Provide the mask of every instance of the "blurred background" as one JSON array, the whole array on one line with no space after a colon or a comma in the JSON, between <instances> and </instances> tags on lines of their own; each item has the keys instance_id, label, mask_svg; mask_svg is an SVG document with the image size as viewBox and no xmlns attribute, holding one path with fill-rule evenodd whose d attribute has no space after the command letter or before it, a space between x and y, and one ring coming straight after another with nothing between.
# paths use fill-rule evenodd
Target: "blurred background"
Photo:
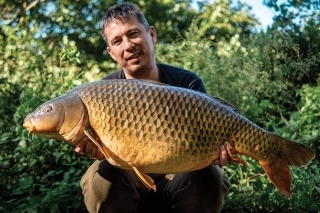
<instances>
[{"instance_id":1,"label":"blurred background","mask_svg":"<svg viewBox=\"0 0 320 213\"><path fill-rule=\"evenodd\" d=\"M231 163L223 168L233 184L230 193L227 197L223 212L311 212L318 213L320 209L320 173L319 169L320 129L320 4L320 0L267 0L261 1L197 0L131 0L141 7L151 25L155 26L157 33L156 56L158 61L186 68L196 72L204 81L208 93L224 99L240 108L245 116L262 127L285 137L308 145L317 153L316 158L308 166L301 168L292 168L293 178L293 196L288 198L279 193L269 181L261 168L256 161L246 158L249 166L245 167ZM54 0L1 0L0 5L0 121L0 212L86 212L79 183L82 176L92 161L75 153L74 148L64 142L40 138L29 134L22 126L25 116L42 103L64 93L73 87L91 81L98 80L120 67L109 57L99 27L100 21L106 10L119 1L104 0L82 1Z\"/></svg>"}]
</instances>

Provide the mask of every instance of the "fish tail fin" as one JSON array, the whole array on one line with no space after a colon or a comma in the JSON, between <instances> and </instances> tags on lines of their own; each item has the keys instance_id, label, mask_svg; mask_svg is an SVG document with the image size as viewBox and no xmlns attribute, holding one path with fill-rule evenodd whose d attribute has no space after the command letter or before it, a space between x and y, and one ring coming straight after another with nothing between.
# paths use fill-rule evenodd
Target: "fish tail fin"
<instances>
[{"instance_id":1,"label":"fish tail fin","mask_svg":"<svg viewBox=\"0 0 320 213\"><path fill-rule=\"evenodd\" d=\"M303 166L307 164L315 157L315 153L308 147L302 144L291 141L281 137L277 135L273 135L273 138L277 143L279 147L279 150L272 162L268 159L263 159L258 162L262 167L268 176L271 182L277 187L280 192L289 197L292 195L291 188L291 184L292 180L289 165L293 165L294 166L299 167Z\"/></svg>"}]
</instances>

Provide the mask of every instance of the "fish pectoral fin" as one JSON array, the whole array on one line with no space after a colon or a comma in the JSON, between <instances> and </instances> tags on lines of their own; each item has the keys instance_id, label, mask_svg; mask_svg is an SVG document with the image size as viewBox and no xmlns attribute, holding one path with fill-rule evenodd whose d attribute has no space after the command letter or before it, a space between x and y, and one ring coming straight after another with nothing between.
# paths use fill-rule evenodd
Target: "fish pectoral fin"
<instances>
[{"instance_id":1,"label":"fish pectoral fin","mask_svg":"<svg viewBox=\"0 0 320 213\"><path fill-rule=\"evenodd\" d=\"M111 150L106 147L102 146L101 145L98 141L95 140L93 136L92 136L88 130L84 130L85 135L95 144L107 159L110 158L111 158L112 154Z\"/></svg>"},{"instance_id":2,"label":"fish pectoral fin","mask_svg":"<svg viewBox=\"0 0 320 213\"><path fill-rule=\"evenodd\" d=\"M138 177L145 186L149 189L154 189L152 190L156 191L156 187L154 183L154 180L148 175L139 171L137 168L138 167L133 166L132 167L134 171L137 175Z\"/></svg>"}]
</instances>

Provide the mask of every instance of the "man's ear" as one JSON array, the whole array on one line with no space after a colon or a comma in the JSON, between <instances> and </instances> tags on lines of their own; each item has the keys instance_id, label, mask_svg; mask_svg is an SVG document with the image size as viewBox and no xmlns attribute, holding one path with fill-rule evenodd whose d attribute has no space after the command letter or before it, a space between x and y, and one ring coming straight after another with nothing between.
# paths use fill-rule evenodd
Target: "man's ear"
<instances>
[{"instance_id":1,"label":"man's ear","mask_svg":"<svg viewBox=\"0 0 320 213\"><path fill-rule=\"evenodd\" d=\"M112 53L111 49L108 47L106 48L108 53L113 59L114 61L115 59L115 58L113 54Z\"/></svg>"},{"instance_id":2,"label":"man's ear","mask_svg":"<svg viewBox=\"0 0 320 213\"><path fill-rule=\"evenodd\" d=\"M156 33L156 29L152 26L150 26L149 32L152 39L152 43L155 44L156 42L157 37Z\"/></svg>"}]
</instances>

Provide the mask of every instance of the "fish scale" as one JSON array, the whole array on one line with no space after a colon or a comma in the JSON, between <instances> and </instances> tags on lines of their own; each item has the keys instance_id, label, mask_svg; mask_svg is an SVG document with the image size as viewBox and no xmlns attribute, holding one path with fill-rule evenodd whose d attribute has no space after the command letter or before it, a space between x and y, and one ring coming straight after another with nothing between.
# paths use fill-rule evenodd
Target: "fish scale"
<instances>
[{"instance_id":1,"label":"fish scale","mask_svg":"<svg viewBox=\"0 0 320 213\"><path fill-rule=\"evenodd\" d=\"M205 118L209 116L210 111L208 107L204 107L205 111L201 114L195 106L198 101L191 97L181 95L182 91L177 92L169 90L162 97L157 94L163 94L162 85L155 88L144 88L139 84L126 85L126 91L119 89L123 87L122 82L117 82L105 92L106 87L101 87L95 86L82 91L79 95L90 110L91 114L100 115L95 117L105 118L107 119L92 120L91 125L98 135L110 135L108 139L109 144L106 144L115 154L126 161L134 161L138 168L150 162L149 156L158 156L152 162L167 162L166 158L172 158L171 162L177 162L172 156L178 155L171 153L188 154L193 157L196 152L201 153L210 148L202 145L188 142L189 138L200 143L203 141L207 141L211 138L204 132L209 132L209 122L204 123L204 127L198 128L186 128L182 127L185 120L180 112L185 109L191 113L189 124L198 124ZM132 152L132 150L138 151L145 147L156 147L150 149L142 161L135 161L130 154L128 158L124 153L129 153L120 149L114 150L114 144L124 147ZM127 125L132 126L136 128L128 130L121 125L127 118L126 116L121 117L120 115L124 115L126 110L122 105L130 105L133 110L134 118L135 123ZM170 141L178 141L175 143L179 145L183 148L171 146L167 147L162 146L163 153L156 155L152 152L158 152L157 147L153 144L166 144ZM143 172L157 173L160 168L157 164L156 168L142 169ZM217 156L218 152L217 146L212 146L211 151L205 151L213 156ZM105 123L114 118L107 132L103 131L106 129L101 123ZM113 112L106 114L102 112L109 112L109 109L101 110L101 106L113 108ZM165 117L161 119L162 111L156 111L157 107L165 110ZM193 169L187 161L183 170ZM91 101L100 106L98 107L92 107ZM122 137L122 135L129 135L132 137ZM166 173L170 173L175 171L168 170ZM102 96L95 95L102 92ZM163 130L161 126L168 127ZM144 140L147 145L140 142ZM92 99L92 97L97 97L97 99ZM139 158L139 154L136 154L137 158ZM120 150L124 152L115 152ZM193 161L195 159L189 158ZM148 102L143 101L148 100Z\"/></svg>"},{"instance_id":2,"label":"fish scale","mask_svg":"<svg viewBox=\"0 0 320 213\"><path fill-rule=\"evenodd\" d=\"M197 170L209 165L219 157L219 148L226 141L231 143L237 154L245 155L256 159L265 171L272 183L285 195L291 196L291 182L290 165L302 166L310 162L315 156L314 152L304 145L291 141L260 128L240 114L238 109L222 100L197 91L162 84L157 82L140 80L103 80L82 85L74 88L64 95L43 104L34 112L26 117L24 125L29 131L44 137L61 139L75 145L86 136L95 143L111 164L123 169L134 170L143 183L149 188L156 189L152 179L145 173L172 174ZM230 160L243 164L247 164L232 153L228 153Z\"/></svg>"},{"instance_id":3,"label":"fish scale","mask_svg":"<svg viewBox=\"0 0 320 213\"><path fill-rule=\"evenodd\" d=\"M118 156L125 161L134 161L137 167L141 167L149 163L149 156L156 156L151 152L158 152L158 149L150 149L144 159L139 162L133 159L131 154L129 158L122 153L123 149L119 149L120 146L131 151L134 150L137 152L146 147L157 147L152 144L165 144L169 141L177 141L176 149L182 151L174 153L184 153L184 155L189 156L190 161L198 161L199 157L194 155L193 147L197 148L200 153L205 152L217 158L219 149L217 149L223 142L227 131L214 131L219 134L212 135L213 129L217 129L219 121L214 122L209 118L214 118L216 113L221 114L221 109L218 107L211 107L207 97L203 96L184 95L183 102L181 97L184 90L165 90L165 86L150 87L146 84L126 84L126 90L122 90L123 86L123 82L117 81L109 87L95 85L91 88L84 90L79 94L85 104L90 107L90 112L96 115L90 122L92 127L101 138L105 135L109 135L106 145ZM160 170L164 170L167 168L160 168L157 162L166 162L171 159L170 165L178 161L172 156L176 156L168 150L175 150L162 147L163 152L152 161L157 165L154 169L149 164L149 168L142 169L143 172L156 173ZM119 116L124 113L126 109L122 107L124 105L130 105L133 110L135 125L135 129L128 130L128 134L132 137L122 137L127 130L120 124L128 118ZM160 127L160 131L155 131L154 124L157 122L162 124L164 122L159 119L161 112L152 114L156 108L154 104L156 102L159 108L166 109L165 121L164 126L168 127L164 133ZM179 114L183 109L188 111L189 125L188 129L182 128L183 122L179 122ZM190 170L193 166L190 162L186 162L183 166L180 164L181 171ZM228 111L224 112L226 123L233 123L232 117ZM101 124L109 121L111 120L110 126L106 128ZM201 111L196 105L202 103ZM165 173L171 173L177 171L166 170ZM228 126L222 126L222 129L228 129ZM97 106L91 107L93 101ZM159 98L158 93L164 94ZM143 139L147 145L141 143ZM111 113L104 113L109 111L111 107ZM203 146L206 144L211 144L211 146ZM207 159L207 164L212 163ZM205 132L211 132L210 136ZM139 158L140 154L135 154ZM187 134L187 139L184 138ZM215 146L215 149L210 148ZM128 151L123 152L128 154ZM193 128L197 126L200 128ZM236 140L239 138L235 136ZM110 129L109 131L103 131ZM120 166L125 167L125 165Z\"/></svg>"}]
</instances>

